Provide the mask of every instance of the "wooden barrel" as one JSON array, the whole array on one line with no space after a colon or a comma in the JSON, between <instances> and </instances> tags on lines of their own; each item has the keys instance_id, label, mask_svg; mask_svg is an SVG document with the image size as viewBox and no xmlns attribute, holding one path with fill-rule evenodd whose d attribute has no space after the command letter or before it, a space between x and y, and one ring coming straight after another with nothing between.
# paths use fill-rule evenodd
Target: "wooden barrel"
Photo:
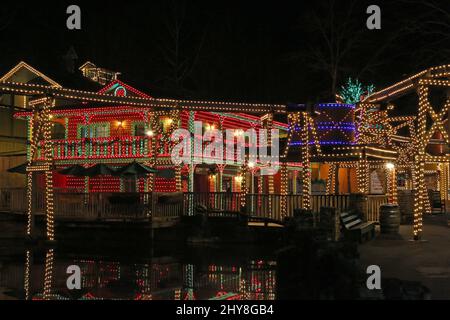
<instances>
[{"instance_id":1,"label":"wooden barrel","mask_svg":"<svg viewBox=\"0 0 450 320\"><path fill-rule=\"evenodd\" d=\"M380 206L380 232L384 234L399 234L400 219L401 219L400 215L400 211L398 205L390 204L385 204Z\"/></svg>"}]
</instances>

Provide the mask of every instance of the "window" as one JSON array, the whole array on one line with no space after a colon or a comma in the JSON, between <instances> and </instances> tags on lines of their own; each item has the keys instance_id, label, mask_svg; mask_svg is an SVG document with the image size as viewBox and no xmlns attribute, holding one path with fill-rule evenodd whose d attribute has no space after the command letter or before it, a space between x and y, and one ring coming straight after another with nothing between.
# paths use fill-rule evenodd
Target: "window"
<instances>
[{"instance_id":1,"label":"window","mask_svg":"<svg viewBox=\"0 0 450 320\"><path fill-rule=\"evenodd\" d=\"M79 133L77 134L79 134L78 138L80 139L81 138L86 138L88 137L87 130L87 126L83 125L81 125L79 129Z\"/></svg>"},{"instance_id":2,"label":"window","mask_svg":"<svg viewBox=\"0 0 450 320\"><path fill-rule=\"evenodd\" d=\"M134 136L137 136L142 137L146 135L146 128L144 123L135 123L134 125L133 123L134 129Z\"/></svg>"},{"instance_id":3,"label":"window","mask_svg":"<svg viewBox=\"0 0 450 320\"><path fill-rule=\"evenodd\" d=\"M79 137L77 138L89 138L108 137L109 135L109 124L107 123L96 123L98 124L82 125L80 126L79 133Z\"/></svg>"},{"instance_id":4,"label":"window","mask_svg":"<svg viewBox=\"0 0 450 320\"><path fill-rule=\"evenodd\" d=\"M109 127L107 123L103 124L95 125L94 130L94 137L108 137L109 135Z\"/></svg>"},{"instance_id":5,"label":"window","mask_svg":"<svg viewBox=\"0 0 450 320\"><path fill-rule=\"evenodd\" d=\"M65 126L59 123L54 123L52 129L52 139L56 139L60 140L65 139Z\"/></svg>"}]
</instances>

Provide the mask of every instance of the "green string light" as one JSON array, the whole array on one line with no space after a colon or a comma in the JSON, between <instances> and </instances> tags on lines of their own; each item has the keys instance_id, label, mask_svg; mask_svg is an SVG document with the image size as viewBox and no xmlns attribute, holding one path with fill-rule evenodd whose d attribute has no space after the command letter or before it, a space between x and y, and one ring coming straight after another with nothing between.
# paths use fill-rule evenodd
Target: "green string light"
<instances>
[{"instance_id":1,"label":"green string light","mask_svg":"<svg viewBox=\"0 0 450 320\"><path fill-rule=\"evenodd\" d=\"M357 79L353 80L352 78L348 78L346 84L341 87L339 94L342 98L344 103L351 104L355 104L363 100L363 98L368 96L374 92L376 86L372 85L365 86Z\"/></svg>"}]
</instances>

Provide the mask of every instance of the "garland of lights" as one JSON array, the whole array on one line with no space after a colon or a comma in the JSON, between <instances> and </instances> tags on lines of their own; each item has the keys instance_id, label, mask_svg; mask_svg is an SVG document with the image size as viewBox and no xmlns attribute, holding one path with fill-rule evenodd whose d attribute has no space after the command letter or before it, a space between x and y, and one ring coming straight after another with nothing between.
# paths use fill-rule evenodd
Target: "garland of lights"
<instances>
[{"instance_id":1,"label":"garland of lights","mask_svg":"<svg viewBox=\"0 0 450 320\"><path fill-rule=\"evenodd\" d=\"M381 101L394 96L401 93L411 90L421 84L422 78L426 76L428 78L434 79L439 78L444 78L450 76L450 65L440 65L442 66L433 67L422 71L408 78L377 92L374 93L366 99L369 103Z\"/></svg>"},{"instance_id":2,"label":"garland of lights","mask_svg":"<svg viewBox=\"0 0 450 320\"><path fill-rule=\"evenodd\" d=\"M285 113L285 105L261 104L238 103L232 102L220 102L187 100L161 99L126 96L122 97L105 94L91 92L58 87L49 87L45 85L13 82L0 82L0 90L4 92L11 92L23 95L43 95L50 94L55 98L59 98L67 100L76 100L84 102L98 102L108 104L119 104L138 107L170 109L180 109L196 111L205 110L221 112L235 112L238 110L246 109L248 113L261 113L274 110L275 112Z\"/></svg>"}]
</instances>

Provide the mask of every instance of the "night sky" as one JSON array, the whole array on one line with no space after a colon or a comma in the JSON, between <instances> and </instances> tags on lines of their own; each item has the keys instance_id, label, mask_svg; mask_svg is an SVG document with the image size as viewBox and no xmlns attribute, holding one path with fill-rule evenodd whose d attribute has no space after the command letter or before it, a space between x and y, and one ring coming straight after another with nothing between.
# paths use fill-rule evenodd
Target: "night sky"
<instances>
[{"instance_id":1,"label":"night sky","mask_svg":"<svg viewBox=\"0 0 450 320\"><path fill-rule=\"evenodd\" d=\"M72 45L78 56L78 66L88 59L99 66L122 72L124 80L155 97L175 97L256 102L292 102L329 101L333 95L333 76L335 70L336 89L349 77L357 77L364 83L372 83L379 89L427 67L450 62L450 15L447 1L423 1L405 0L381 1L325 0L288 2L282 1L125 1L119 2L97 1L41 1L33 3L2 3L0 19L0 33L3 45L0 52L2 72L22 59L39 68L50 70L53 65L62 63L62 57ZM66 7L70 4L79 4L82 12L82 31L69 31L66 27ZM378 4L382 11L382 30L369 31L366 27L366 9L369 4Z\"/></svg>"}]
</instances>

